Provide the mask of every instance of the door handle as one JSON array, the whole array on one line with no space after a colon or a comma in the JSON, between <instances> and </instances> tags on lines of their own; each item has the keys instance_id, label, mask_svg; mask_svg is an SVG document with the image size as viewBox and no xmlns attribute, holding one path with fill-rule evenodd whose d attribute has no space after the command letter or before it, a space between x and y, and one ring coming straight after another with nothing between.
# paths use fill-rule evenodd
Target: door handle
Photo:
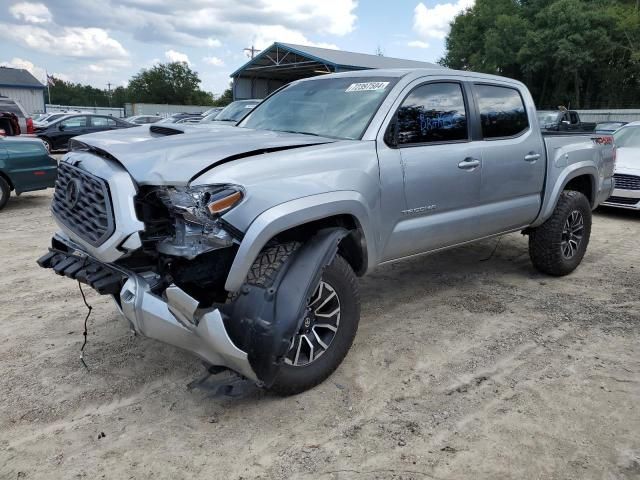
<instances>
[{"instance_id":1,"label":"door handle","mask_svg":"<svg viewBox=\"0 0 640 480\"><path fill-rule=\"evenodd\" d=\"M524 157L524 160L527 162L534 163L539 159L541 158L541 155L533 152L531 152Z\"/></svg>"},{"instance_id":2,"label":"door handle","mask_svg":"<svg viewBox=\"0 0 640 480\"><path fill-rule=\"evenodd\" d=\"M478 159L470 157L469 157L464 160L458 164L458 168L465 170L473 170L480 166L482 162Z\"/></svg>"}]
</instances>

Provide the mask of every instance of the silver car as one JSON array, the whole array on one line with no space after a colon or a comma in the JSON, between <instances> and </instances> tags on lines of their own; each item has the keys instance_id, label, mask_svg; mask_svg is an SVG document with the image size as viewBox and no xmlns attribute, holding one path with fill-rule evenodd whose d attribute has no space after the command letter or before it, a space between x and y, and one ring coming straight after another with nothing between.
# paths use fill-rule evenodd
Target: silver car
<instances>
[{"instance_id":1,"label":"silver car","mask_svg":"<svg viewBox=\"0 0 640 480\"><path fill-rule=\"evenodd\" d=\"M632 122L617 131L614 135L614 139L617 150L617 159L614 177L615 188L611 197L609 197L603 205L635 210L640 210L640 122Z\"/></svg>"}]
</instances>

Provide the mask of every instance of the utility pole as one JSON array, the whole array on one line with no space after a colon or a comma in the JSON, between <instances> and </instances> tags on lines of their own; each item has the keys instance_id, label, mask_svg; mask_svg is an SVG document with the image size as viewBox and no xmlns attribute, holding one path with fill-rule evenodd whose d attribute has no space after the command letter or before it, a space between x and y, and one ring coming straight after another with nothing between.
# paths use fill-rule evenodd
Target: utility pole
<instances>
[{"instance_id":1,"label":"utility pole","mask_svg":"<svg viewBox=\"0 0 640 480\"><path fill-rule=\"evenodd\" d=\"M243 51L250 52L250 58L253 59L254 59L256 53L260 52L262 50L255 49L255 47L253 45L249 48L244 48Z\"/></svg>"},{"instance_id":2,"label":"utility pole","mask_svg":"<svg viewBox=\"0 0 640 480\"><path fill-rule=\"evenodd\" d=\"M107 83L108 89L108 95L107 93L108 99L109 107L111 107L111 83L109 82Z\"/></svg>"}]
</instances>

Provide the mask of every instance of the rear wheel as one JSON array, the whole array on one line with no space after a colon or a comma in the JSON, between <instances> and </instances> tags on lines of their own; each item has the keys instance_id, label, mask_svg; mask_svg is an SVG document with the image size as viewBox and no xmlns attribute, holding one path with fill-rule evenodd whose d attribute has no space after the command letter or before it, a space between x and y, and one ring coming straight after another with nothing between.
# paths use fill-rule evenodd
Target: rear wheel
<instances>
[{"instance_id":1,"label":"rear wheel","mask_svg":"<svg viewBox=\"0 0 640 480\"><path fill-rule=\"evenodd\" d=\"M291 340L289 350L270 390L280 395L294 395L312 388L323 381L334 372L344 359L352 344L357 331L360 314L360 306L357 279L351 267L339 254L325 269L319 283L309 301L301 327ZM269 278L265 282L265 277L273 278L286 259L273 252L287 252L287 256L295 249L288 245L276 246L266 250L256 261L264 274L248 279L249 283L261 285L269 284ZM265 262L264 258L269 258L271 262Z\"/></svg>"},{"instance_id":2,"label":"rear wheel","mask_svg":"<svg viewBox=\"0 0 640 480\"><path fill-rule=\"evenodd\" d=\"M2 210L8 202L10 195L11 188L7 181L2 177L0 175L0 210Z\"/></svg>"},{"instance_id":3,"label":"rear wheel","mask_svg":"<svg viewBox=\"0 0 640 480\"><path fill-rule=\"evenodd\" d=\"M564 276L574 271L581 262L586 252L590 237L592 220L591 206L584 194L576 191L564 191L561 195L555 210L550 218L543 224L532 231L529 237L529 249L530 257L535 268L544 273L555 276Z\"/></svg>"}]
</instances>

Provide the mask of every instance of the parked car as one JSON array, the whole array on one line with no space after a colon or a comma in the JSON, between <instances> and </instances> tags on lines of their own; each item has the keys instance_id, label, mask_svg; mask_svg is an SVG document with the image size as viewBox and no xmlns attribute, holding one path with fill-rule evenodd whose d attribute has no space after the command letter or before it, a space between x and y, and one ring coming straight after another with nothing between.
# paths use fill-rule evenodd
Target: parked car
<instances>
[{"instance_id":1,"label":"parked car","mask_svg":"<svg viewBox=\"0 0 640 480\"><path fill-rule=\"evenodd\" d=\"M213 115L215 115L221 112L224 108L225 107L214 107L202 113L203 118L204 117L207 117Z\"/></svg>"},{"instance_id":2,"label":"parked car","mask_svg":"<svg viewBox=\"0 0 640 480\"><path fill-rule=\"evenodd\" d=\"M604 205L620 208L636 210L640 210L640 122L633 122L625 125L614 134L614 140L617 151L617 156L614 179L615 188L611 196L604 203Z\"/></svg>"},{"instance_id":3,"label":"parked car","mask_svg":"<svg viewBox=\"0 0 640 480\"><path fill-rule=\"evenodd\" d=\"M224 122L232 124L236 123L246 116L249 112L259 104L262 100L252 99L247 100L239 100L231 103L218 113L216 117L210 120L216 122Z\"/></svg>"},{"instance_id":4,"label":"parked car","mask_svg":"<svg viewBox=\"0 0 640 480\"><path fill-rule=\"evenodd\" d=\"M62 161L51 210L60 229L39 265L92 286L101 294L112 294L131 328L142 334L184 348L203 358L216 373L228 368L278 394L295 394L319 384L337 368L350 348L358 327L360 307L356 275L363 275L377 265L515 231L528 235L530 257L536 269L554 276L568 275L581 263L589 242L592 212L613 190L614 138L592 134L553 135L540 132L533 99L523 83L502 77L438 69L341 72L292 82L262 102L235 127L217 129L194 126L100 133L72 139L72 150Z\"/></svg>"},{"instance_id":5,"label":"parked car","mask_svg":"<svg viewBox=\"0 0 640 480\"><path fill-rule=\"evenodd\" d=\"M607 122L603 122L596 124L595 128L595 132L601 134L612 134L620 128L627 124L627 122L615 121L609 121Z\"/></svg>"},{"instance_id":6,"label":"parked car","mask_svg":"<svg viewBox=\"0 0 640 480\"><path fill-rule=\"evenodd\" d=\"M23 134L34 134L34 128L33 121L18 102L6 96L0 96L0 129L5 130L5 136L11 136ZM17 119L18 124L18 128L15 127L12 115Z\"/></svg>"},{"instance_id":7,"label":"parked car","mask_svg":"<svg viewBox=\"0 0 640 480\"><path fill-rule=\"evenodd\" d=\"M126 118L125 120L130 123L137 124L150 124L155 123L163 119L162 117L157 115L137 115L131 116Z\"/></svg>"},{"instance_id":8,"label":"parked car","mask_svg":"<svg viewBox=\"0 0 640 480\"><path fill-rule=\"evenodd\" d=\"M12 190L18 195L25 192L40 190L53 187L55 183L57 172L57 161L49 155L42 141L34 137L20 137L0 138L0 211L4 208L9 199Z\"/></svg>"},{"instance_id":9,"label":"parked car","mask_svg":"<svg viewBox=\"0 0 640 480\"><path fill-rule=\"evenodd\" d=\"M198 113L177 113L163 119L158 122L164 124L171 123L171 124L180 122L182 120L191 119L195 119L199 120L202 119L202 115Z\"/></svg>"},{"instance_id":10,"label":"parked car","mask_svg":"<svg viewBox=\"0 0 640 480\"><path fill-rule=\"evenodd\" d=\"M110 130L114 130L133 127L135 125L118 118L108 116L89 114L74 114L70 115L66 115L60 118L35 129L36 134L45 144L49 151L64 149L68 147L69 140L76 136Z\"/></svg>"},{"instance_id":11,"label":"parked car","mask_svg":"<svg viewBox=\"0 0 640 480\"><path fill-rule=\"evenodd\" d=\"M50 113L46 114L42 117L34 121L34 128L41 128L54 121L62 118L70 114L65 112L57 112L55 113Z\"/></svg>"},{"instance_id":12,"label":"parked car","mask_svg":"<svg viewBox=\"0 0 640 480\"><path fill-rule=\"evenodd\" d=\"M578 112L572 110L560 109L556 111L538 111L538 122L543 130L552 131L564 131L587 132L594 132L596 125L594 122L582 122Z\"/></svg>"}]
</instances>

